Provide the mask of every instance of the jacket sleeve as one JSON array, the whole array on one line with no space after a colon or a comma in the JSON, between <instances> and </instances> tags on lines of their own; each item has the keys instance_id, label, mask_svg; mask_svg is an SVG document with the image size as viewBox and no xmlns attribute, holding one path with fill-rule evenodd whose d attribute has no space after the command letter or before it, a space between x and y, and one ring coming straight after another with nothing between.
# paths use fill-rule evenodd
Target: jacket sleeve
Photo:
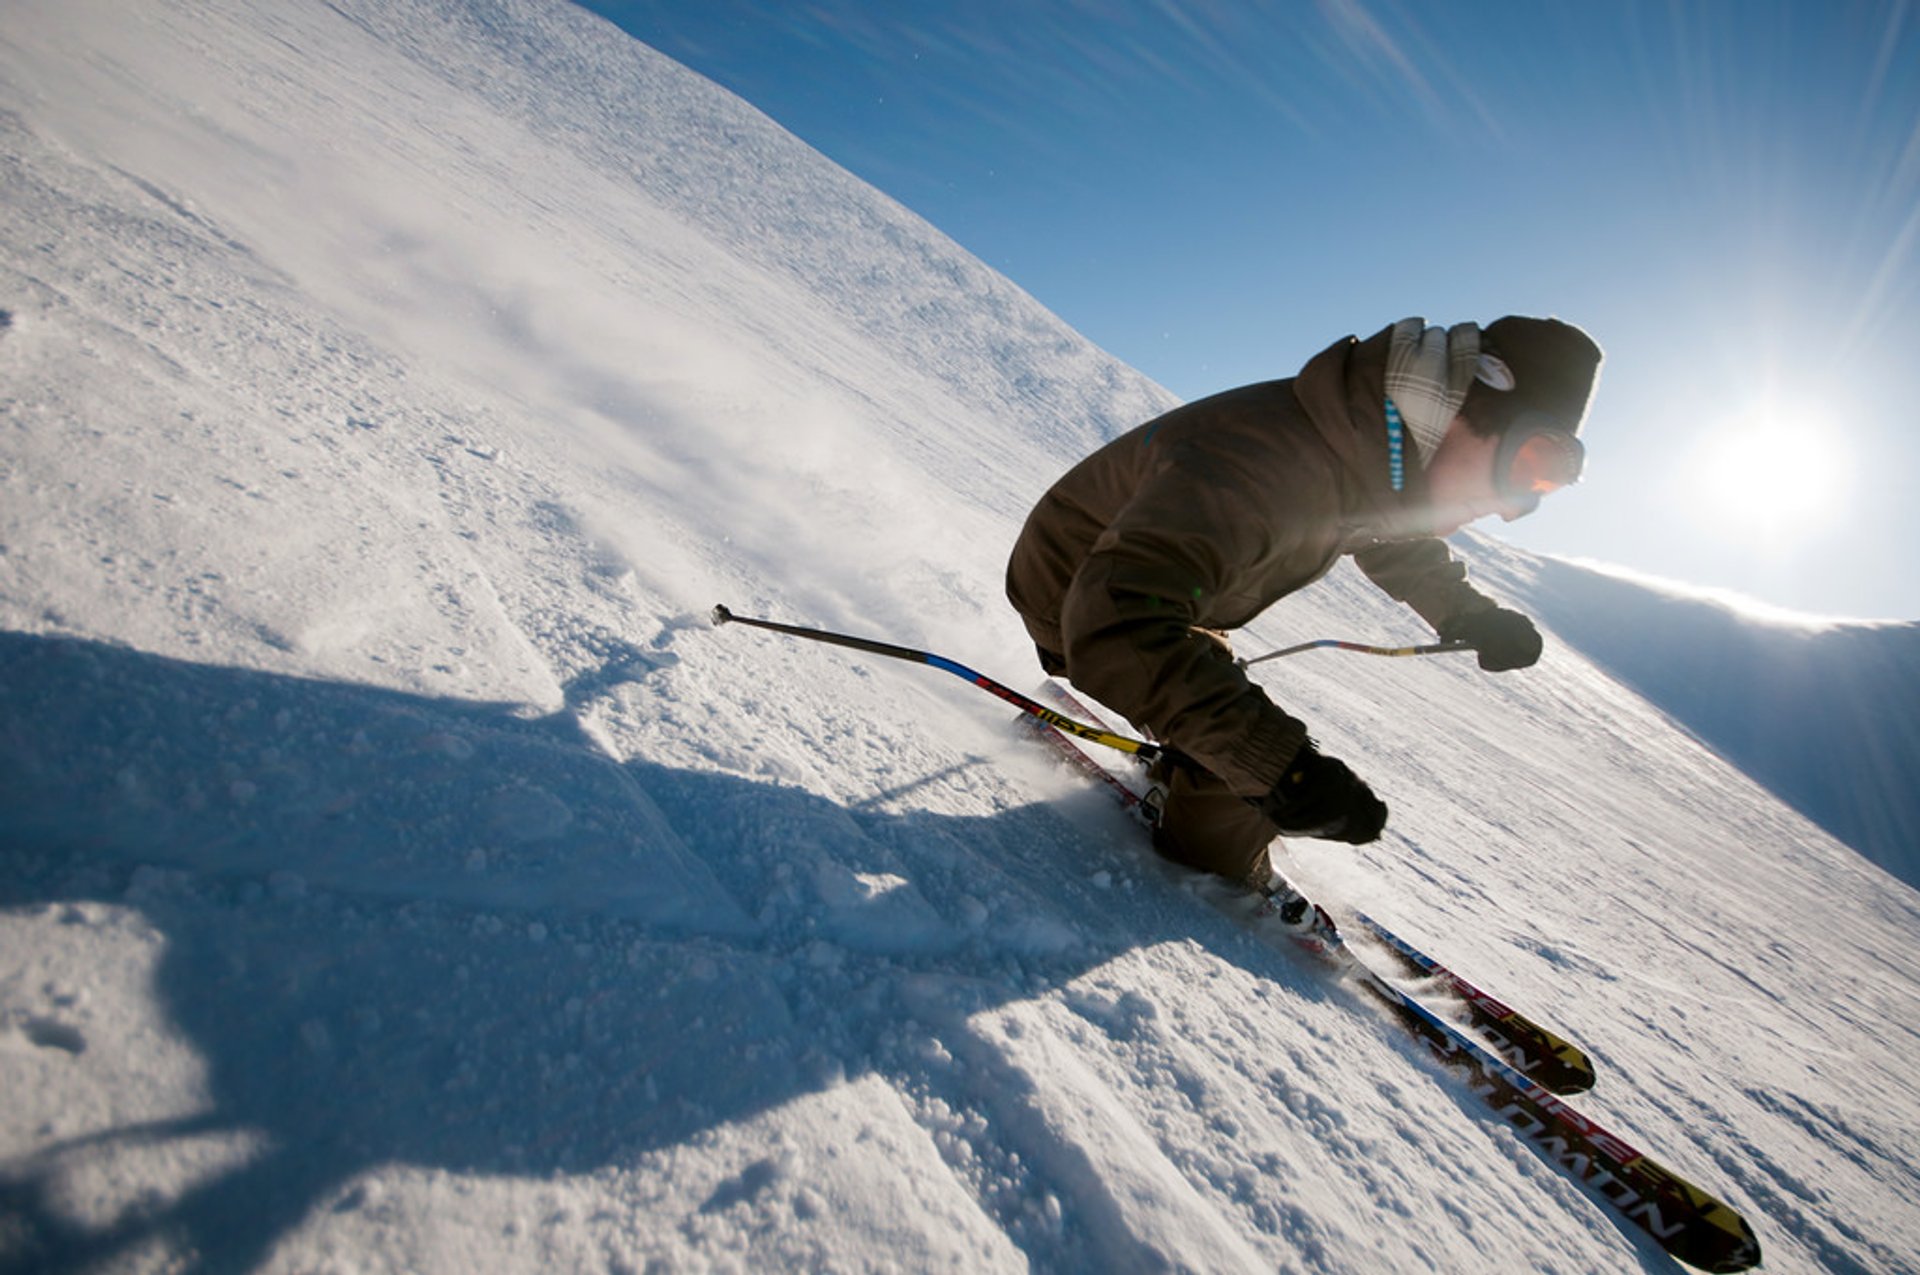
<instances>
[{"instance_id":1,"label":"jacket sleeve","mask_svg":"<svg viewBox=\"0 0 1920 1275\"><path fill-rule=\"evenodd\" d=\"M1061 616L1068 666L1073 682L1225 780L1241 796L1260 796L1271 790L1307 736L1304 725L1275 706L1213 635L1199 631L1221 587L1247 565L1274 551L1273 492L1253 493L1230 463L1191 452L1169 460L1157 476L1144 483L1096 542L1069 586Z\"/></svg>"},{"instance_id":2,"label":"jacket sleeve","mask_svg":"<svg viewBox=\"0 0 1920 1275\"><path fill-rule=\"evenodd\" d=\"M1410 606L1437 632L1451 619L1496 607L1496 603L1469 583L1466 566L1454 558L1447 544L1436 537L1380 544L1353 554L1356 565L1384 592Z\"/></svg>"}]
</instances>

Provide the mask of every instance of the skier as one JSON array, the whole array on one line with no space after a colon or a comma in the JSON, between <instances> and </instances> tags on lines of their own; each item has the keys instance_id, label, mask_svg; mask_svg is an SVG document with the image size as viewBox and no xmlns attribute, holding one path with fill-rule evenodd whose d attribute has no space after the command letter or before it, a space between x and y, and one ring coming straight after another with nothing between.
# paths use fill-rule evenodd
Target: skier
<instances>
[{"instance_id":1,"label":"skier","mask_svg":"<svg viewBox=\"0 0 1920 1275\"><path fill-rule=\"evenodd\" d=\"M1542 652L1535 624L1475 589L1441 537L1488 513L1510 521L1536 509L1542 496L1578 480L1584 460L1581 430L1603 355L1585 331L1558 320L1508 316L1486 326L1429 327L1420 317L1403 320L1364 340L1346 336L1310 360L1296 377L1241 387L1177 408L1105 445L1062 476L1032 510L1012 551L1006 586L1048 673L1062 676L1150 732L1170 750L1153 777L1167 790L1154 847L1169 859L1260 888L1271 878L1267 847L1278 832L1366 844L1383 832L1388 808L1345 763L1318 752L1305 724L1275 706L1234 661L1226 635L1349 556L1376 585L1417 612L1443 638L1475 647L1481 669L1498 672L1531 666Z\"/></svg>"}]
</instances>

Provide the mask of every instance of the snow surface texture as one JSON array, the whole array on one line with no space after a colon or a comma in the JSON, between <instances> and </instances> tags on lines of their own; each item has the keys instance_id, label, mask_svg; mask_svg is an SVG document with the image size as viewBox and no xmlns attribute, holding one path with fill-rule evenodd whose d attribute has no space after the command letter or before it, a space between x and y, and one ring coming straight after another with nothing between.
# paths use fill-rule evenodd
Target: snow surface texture
<instances>
[{"instance_id":1,"label":"snow surface texture","mask_svg":"<svg viewBox=\"0 0 1920 1275\"><path fill-rule=\"evenodd\" d=\"M1169 402L956 247L729 96L574 9L544 0L13 0L0 27L0 410L0 1264L12 1269L355 1271L764 1270L1599 1271L1669 1268L1310 960L1260 944L1147 855L1117 812L1019 737L999 704L942 674L703 621L712 604L926 646L1014 681L1038 673L998 590L1002 561L1028 502L1082 451ZM1920 1268L1920 1096L1911 1065L1920 1013L1920 899L1714 756L1561 642L1536 671L1489 679L1467 660L1379 661L1325 652L1263 667L1262 677L1394 803L1393 830L1375 847L1294 846L1295 875L1341 906L1363 906L1593 1050L1602 1080L1578 1105L1749 1214L1776 1271L1890 1272ZM1242 635L1248 650L1319 636L1420 640L1415 619L1343 571Z\"/></svg>"}]
</instances>

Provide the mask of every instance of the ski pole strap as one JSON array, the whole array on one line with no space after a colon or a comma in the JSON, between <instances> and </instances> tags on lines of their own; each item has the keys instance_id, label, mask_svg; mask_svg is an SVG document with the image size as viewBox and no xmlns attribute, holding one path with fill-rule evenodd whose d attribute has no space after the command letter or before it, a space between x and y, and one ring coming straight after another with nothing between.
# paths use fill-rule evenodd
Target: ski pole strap
<instances>
[{"instance_id":1,"label":"ski pole strap","mask_svg":"<svg viewBox=\"0 0 1920 1275\"><path fill-rule=\"evenodd\" d=\"M1008 687L958 663L929 652L853 636L736 615L723 605L716 605L710 616L716 626L734 623L904 661L923 664L953 674L1063 732L1142 758L1149 762L1159 757L1163 750L1160 745L1114 733L1085 724L1047 708Z\"/></svg>"},{"instance_id":2,"label":"ski pole strap","mask_svg":"<svg viewBox=\"0 0 1920 1275\"><path fill-rule=\"evenodd\" d=\"M1395 657L1421 656L1475 650L1473 646L1464 642L1449 642L1394 648L1370 645L1335 639L1322 639L1303 643L1250 658L1243 658L1235 661L1242 667L1315 649L1330 648L1378 656Z\"/></svg>"}]
</instances>

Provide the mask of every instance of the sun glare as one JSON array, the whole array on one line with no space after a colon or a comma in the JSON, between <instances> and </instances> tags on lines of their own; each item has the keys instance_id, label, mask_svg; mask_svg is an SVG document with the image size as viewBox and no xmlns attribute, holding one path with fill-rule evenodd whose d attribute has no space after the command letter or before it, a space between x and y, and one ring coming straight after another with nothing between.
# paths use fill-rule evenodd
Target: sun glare
<instances>
[{"instance_id":1,"label":"sun glare","mask_svg":"<svg viewBox=\"0 0 1920 1275\"><path fill-rule=\"evenodd\" d=\"M1733 422L1713 437L1703 449L1695 475L1702 501L1701 512L1715 523L1737 533L1791 535L1837 513L1844 466L1839 442L1828 420L1804 413L1768 410Z\"/></svg>"}]
</instances>

